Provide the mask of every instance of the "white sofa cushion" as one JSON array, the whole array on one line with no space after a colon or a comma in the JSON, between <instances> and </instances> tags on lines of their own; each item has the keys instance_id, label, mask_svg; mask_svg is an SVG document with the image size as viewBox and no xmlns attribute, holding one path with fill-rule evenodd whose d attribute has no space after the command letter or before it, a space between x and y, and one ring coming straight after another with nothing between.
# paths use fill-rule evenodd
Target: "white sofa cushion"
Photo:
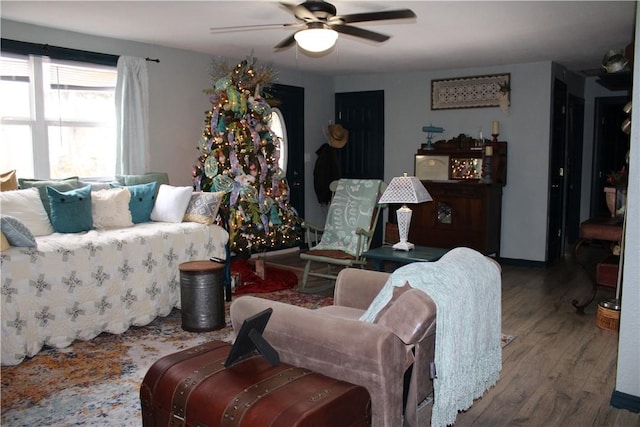
<instances>
[{"instance_id":1,"label":"white sofa cushion","mask_svg":"<svg viewBox=\"0 0 640 427\"><path fill-rule=\"evenodd\" d=\"M151 215L151 221L177 223L183 221L184 214L191 199L191 195L193 191L192 187L177 187L161 184L158 193Z\"/></svg>"},{"instance_id":2,"label":"white sofa cushion","mask_svg":"<svg viewBox=\"0 0 640 427\"><path fill-rule=\"evenodd\" d=\"M133 227L132 216L129 207L131 194L127 188L115 188L111 189L103 189L91 193L91 205L94 229L123 228Z\"/></svg>"},{"instance_id":3,"label":"white sofa cushion","mask_svg":"<svg viewBox=\"0 0 640 427\"><path fill-rule=\"evenodd\" d=\"M41 199L38 188L27 188L29 189L0 192L0 204L3 214L15 217L21 220L28 228L35 237L49 235L54 231Z\"/></svg>"}]
</instances>

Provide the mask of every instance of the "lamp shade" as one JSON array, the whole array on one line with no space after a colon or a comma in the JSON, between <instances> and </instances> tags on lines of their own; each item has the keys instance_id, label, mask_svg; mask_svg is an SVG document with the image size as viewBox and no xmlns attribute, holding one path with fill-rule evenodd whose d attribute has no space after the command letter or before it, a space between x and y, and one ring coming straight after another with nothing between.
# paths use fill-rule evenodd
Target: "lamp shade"
<instances>
[{"instance_id":1,"label":"lamp shade","mask_svg":"<svg viewBox=\"0 0 640 427\"><path fill-rule=\"evenodd\" d=\"M338 33L332 29L324 28L309 28L296 32L294 37L298 45L303 49L312 52L322 52L333 47L338 37Z\"/></svg>"},{"instance_id":2,"label":"lamp shade","mask_svg":"<svg viewBox=\"0 0 640 427\"><path fill-rule=\"evenodd\" d=\"M433 200L431 196L419 179L414 176L408 176L405 173L404 176L398 177L394 177L383 194L378 203L419 203Z\"/></svg>"}]
</instances>

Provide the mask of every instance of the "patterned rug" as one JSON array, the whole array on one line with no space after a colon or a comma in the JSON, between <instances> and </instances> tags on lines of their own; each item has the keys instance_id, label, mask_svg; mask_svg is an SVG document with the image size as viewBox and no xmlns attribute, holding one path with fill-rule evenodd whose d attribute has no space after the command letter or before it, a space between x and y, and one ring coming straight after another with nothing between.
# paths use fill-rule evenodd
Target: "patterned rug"
<instances>
[{"instance_id":1,"label":"patterned rug","mask_svg":"<svg viewBox=\"0 0 640 427\"><path fill-rule=\"evenodd\" d=\"M201 333L186 332L181 329L181 315L179 310L173 310L166 318L158 318L145 327L133 327L121 335L103 333L91 341L78 341L68 348L58 349L48 348L17 366L1 368L1 426L69 426L73 425L100 426L142 426L139 398L139 387L148 368L160 357L215 339L232 342L234 338L229 318L229 302L226 306L227 327L217 331ZM260 297L311 308L316 308L331 304L333 298L301 293L291 290L284 290L259 295Z\"/></svg>"},{"instance_id":2,"label":"patterned rug","mask_svg":"<svg viewBox=\"0 0 640 427\"><path fill-rule=\"evenodd\" d=\"M104 333L89 341L79 341L64 349L48 348L17 366L1 367L1 426L142 426L139 396L139 387L148 368L160 357L215 339L232 342L234 338L230 323L229 303L226 303L226 327L217 331L198 333L187 332L181 329L181 315L179 310L173 310L166 318L158 318L148 325L141 327L133 327L121 335ZM332 298L309 294L302 294L292 289L258 295L263 298L282 301L309 308L318 308L332 303ZM506 347L515 337L503 334L502 345Z\"/></svg>"}]
</instances>

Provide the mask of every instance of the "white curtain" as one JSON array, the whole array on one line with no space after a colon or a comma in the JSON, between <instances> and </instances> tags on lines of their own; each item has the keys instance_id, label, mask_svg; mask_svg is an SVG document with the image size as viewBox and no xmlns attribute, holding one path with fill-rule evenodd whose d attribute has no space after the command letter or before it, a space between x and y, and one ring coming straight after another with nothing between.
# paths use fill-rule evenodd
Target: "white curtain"
<instances>
[{"instance_id":1,"label":"white curtain","mask_svg":"<svg viewBox=\"0 0 640 427\"><path fill-rule=\"evenodd\" d=\"M145 59L125 56L120 56L117 65L116 103L117 147L117 159L116 174L138 174L148 172L149 168L149 89L147 63Z\"/></svg>"}]
</instances>

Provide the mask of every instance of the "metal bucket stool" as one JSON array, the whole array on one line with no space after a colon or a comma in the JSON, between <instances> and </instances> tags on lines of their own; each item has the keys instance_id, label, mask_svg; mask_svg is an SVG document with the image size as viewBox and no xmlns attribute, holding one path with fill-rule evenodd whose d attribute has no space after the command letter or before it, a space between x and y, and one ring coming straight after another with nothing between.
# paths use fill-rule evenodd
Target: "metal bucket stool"
<instances>
[{"instance_id":1,"label":"metal bucket stool","mask_svg":"<svg viewBox=\"0 0 640 427\"><path fill-rule=\"evenodd\" d=\"M224 264L207 260L186 262L179 265L180 274L181 298L182 330L197 332L211 331L222 328L226 325L224 299Z\"/></svg>"}]
</instances>

